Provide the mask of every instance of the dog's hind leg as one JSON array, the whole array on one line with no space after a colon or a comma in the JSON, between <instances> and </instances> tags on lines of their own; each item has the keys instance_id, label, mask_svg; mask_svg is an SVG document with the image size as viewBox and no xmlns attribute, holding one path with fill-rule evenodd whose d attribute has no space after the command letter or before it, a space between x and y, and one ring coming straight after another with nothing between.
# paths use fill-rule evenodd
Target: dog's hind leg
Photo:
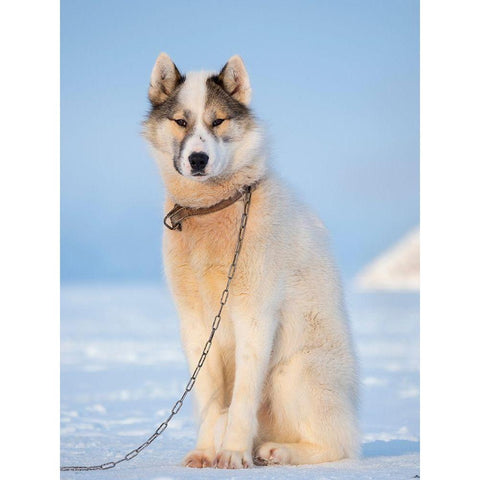
<instances>
[{"instance_id":1,"label":"dog's hind leg","mask_svg":"<svg viewBox=\"0 0 480 480\"><path fill-rule=\"evenodd\" d=\"M342 449L336 449L331 447L326 449L320 445L303 442L291 443L284 443L266 442L257 449L254 460L255 464L260 465L281 465L290 464L295 465L310 464L314 464L338 460L345 457Z\"/></svg>"},{"instance_id":2,"label":"dog's hind leg","mask_svg":"<svg viewBox=\"0 0 480 480\"><path fill-rule=\"evenodd\" d=\"M358 453L358 435L354 402L348 388L340 382L337 375L332 375L331 359L336 358L338 354L322 353L319 349L308 348L274 370L269 380L267 397L269 416L260 415L260 441L254 455L256 464L313 464L336 461L346 458L355 458Z\"/></svg>"}]
</instances>

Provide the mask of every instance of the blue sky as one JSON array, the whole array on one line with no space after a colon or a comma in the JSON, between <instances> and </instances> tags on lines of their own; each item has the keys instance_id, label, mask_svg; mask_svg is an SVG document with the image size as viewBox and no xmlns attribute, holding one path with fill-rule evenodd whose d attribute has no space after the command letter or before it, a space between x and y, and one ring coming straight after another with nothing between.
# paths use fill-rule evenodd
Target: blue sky
<instances>
[{"instance_id":1,"label":"blue sky","mask_svg":"<svg viewBox=\"0 0 480 480\"><path fill-rule=\"evenodd\" d=\"M419 2L408 0L249 1L187 1L63 0L61 6L61 266L62 282L107 281L156 281L162 279L161 251L163 186L155 165L140 134L142 121L148 109L147 92L149 75L158 53L166 50L182 72L194 69L218 70L232 54L239 53L246 63L254 93L252 106L267 128L274 168L322 218L330 230L337 259L344 277L350 279L360 268L419 222Z\"/></svg>"}]
</instances>

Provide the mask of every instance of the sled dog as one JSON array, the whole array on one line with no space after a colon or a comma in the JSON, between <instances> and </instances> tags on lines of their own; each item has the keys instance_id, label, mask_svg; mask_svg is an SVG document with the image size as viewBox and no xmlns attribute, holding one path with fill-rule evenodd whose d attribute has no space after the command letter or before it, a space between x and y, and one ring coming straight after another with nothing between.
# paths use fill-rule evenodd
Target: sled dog
<instances>
[{"instance_id":1,"label":"sled dog","mask_svg":"<svg viewBox=\"0 0 480 480\"><path fill-rule=\"evenodd\" d=\"M322 222L306 208L272 172L261 127L249 107L251 89L248 75L241 57L233 56L219 72L194 71L183 76L167 54L162 53L156 61L151 76L148 96L152 106L144 125L144 133L152 148L166 187L166 213L177 205L191 209L203 209L222 203L252 185L251 203L244 242L220 326L194 389L199 425L196 448L185 456L184 465L191 467L246 468L256 464L313 464L355 457L360 449L357 425L357 383L356 366L339 278L328 244L327 232ZM241 199L209 213L184 219L178 229L165 231L163 246L165 271L181 322L181 337L191 372L195 369L217 311L235 249L244 205Z\"/></svg>"}]
</instances>

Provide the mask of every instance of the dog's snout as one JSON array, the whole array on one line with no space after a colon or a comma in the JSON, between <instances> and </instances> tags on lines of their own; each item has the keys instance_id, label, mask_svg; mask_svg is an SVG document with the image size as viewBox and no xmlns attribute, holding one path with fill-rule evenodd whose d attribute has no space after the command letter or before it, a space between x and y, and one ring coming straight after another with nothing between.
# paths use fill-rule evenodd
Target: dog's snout
<instances>
[{"instance_id":1,"label":"dog's snout","mask_svg":"<svg viewBox=\"0 0 480 480\"><path fill-rule=\"evenodd\" d=\"M193 152L193 153L189 155L188 159L192 168L193 173L194 172L198 172L204 170L208 162L209 158L209 157L206 153L202 152Z\"/></svg>"}]
</instances>

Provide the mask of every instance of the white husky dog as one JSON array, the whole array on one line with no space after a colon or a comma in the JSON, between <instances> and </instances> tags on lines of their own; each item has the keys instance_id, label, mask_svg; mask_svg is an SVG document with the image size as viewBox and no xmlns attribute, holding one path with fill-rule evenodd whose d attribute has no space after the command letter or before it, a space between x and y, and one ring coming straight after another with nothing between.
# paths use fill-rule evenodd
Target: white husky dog
<instances>
[{"instance_id":1,"label":"white husky dog","mask_svg":"<svg viewBox=\"0 0 480 480\"><path fill-rule=\"evenodd\" d=\"M254 185L245 239L221 324L195 387L199 421L197 446L183 461L187 467L243 468L258 464L311 464L355 457L359 450L356 367L338 274L328 246L327 232L320 220L307 210L269 170L262 132L249 107L251 91L248 75L240 56L233 56L219 73L193 72L183 77L168 55L162 53L156 61L150 81L149 96L152 107L145 124L145 134L154 150L167 190L166 213L176 204L193 210L219 205L225 208L185 219L180 230L166 231L163 244L165 269L181 320L181 336L191 372L195 368L217 311L236 245L243 201L225 202L247 186Z\"/></svg>"}]
</instances>

